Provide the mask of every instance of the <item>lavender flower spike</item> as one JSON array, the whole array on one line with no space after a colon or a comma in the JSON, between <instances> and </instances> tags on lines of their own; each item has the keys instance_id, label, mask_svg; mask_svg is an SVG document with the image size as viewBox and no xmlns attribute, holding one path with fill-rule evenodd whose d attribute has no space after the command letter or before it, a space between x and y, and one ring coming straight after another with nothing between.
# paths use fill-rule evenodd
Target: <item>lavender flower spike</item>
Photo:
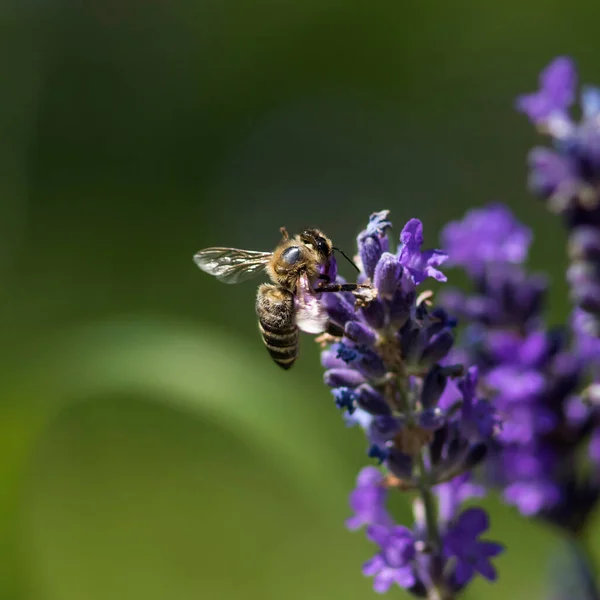
<instances>
[{"instance_id":1,"label":"lavender flower spike","mask_svg":"<svg viewBox=\"0 0 600 600\"><path fill-rule=\"evenodd\" d=\"M482 462L496 433L498 418L494 408L477 394L477 371L447 361L454 342L455 321L443 309L431 307L429 292L418 289L427 278L447 281L439 268L448 258L442 250L423 250L423 225L413 218L404 226L396 252L391 249L386 233L391 227L387 210L372 214L366 229L358 235L358 253L362 270L359 280L370 281L376 291L367 301L362 297L355 308L351 294L328 294L322 298L330 320L339 327L341 338L326 337L330 343L322 355L325 383L331 387L336 406L344 412L348 423L360 425L365 431L369 456L380 466L362 469L349 501L354 514L346 523L351 530L367 526L367 537L379 547L376 555L364 565L363 574L373 577L375 591L383 592L397 585L420 597L449 600L478 574L493 580L496 574L490 561L501 551L501 546L478 539L488 523L484 511L461 511L461 502L469 496L466 479L473 468ZM410 528L396 523L385 506L389 494L412 490L420 496L415 503L415 522ZM446 385L455 379L457 396L452 403L441 403ZM444 501L436 502L436 489L444 490Z\"/></svg>"},{"instance_id":2,"label":"lavender flower spike","mask_svg":"<svg viewBox=\"0 0 600 600\"><path fill-rule=\"evenodd\" d=\"M447 309L457 308L467 325L462 341L461 357L479 366L479 383L465 380L460 385L464 397L463 410L466 414L479 412L467 398L479 388L485 390L493 406L502 416L502 423L494 424L494 414L480 420L482 426L497 430L485 465L489 483L500 488L506 502L513 505L526 517L538 517L576 536L586 523L600 496L600 478L594 469L585 476L579 463L586 445L592 462L598 455L600 432L599 407L586 405L581 395L594 389L594 381L600 374L600 340L590 337L584 327L589 316L578 308L572 322L572 332L547 329L542 312L545 286L538 286L522 265L509 263L510 257L501 251L502 239L493 260L475 270L467 259L463 265L473 278L474 295L450 294ZM468 236L455 235L456 230L471 219L468 214L460 224L450 224L441 236L454 239L459 246L455 249L458 256L467 256L467 247L477 252L477 243ZM481 219L488 209L490 218L497 213L497 207L480 210ZM446 406L453 398L442 397L439 404ZM510 215L515 230L522 228Z\"/></svg>"},{"instance_id":3,"label":"lavender flower spike","mask_svg":"<svg viewBox=\"0 0 600 600\"><path fill-rule=\"evenodd\" d=\"M561 216L569 234L568 254L571 262L567 275L573 303L591 315L587 322L588 332L600 336L600 88L584 87L580 95L581 119L578 123L572 119L567 110L576 99L577 75L573 61L565 57L558 57L542 72L539 91L519 98L516 107L526 114L542 132L549 134L553 142L553 148L536 147L529 154L529 183L531 190L545 201L550 209Z\"/></svg>"}]
</instances>

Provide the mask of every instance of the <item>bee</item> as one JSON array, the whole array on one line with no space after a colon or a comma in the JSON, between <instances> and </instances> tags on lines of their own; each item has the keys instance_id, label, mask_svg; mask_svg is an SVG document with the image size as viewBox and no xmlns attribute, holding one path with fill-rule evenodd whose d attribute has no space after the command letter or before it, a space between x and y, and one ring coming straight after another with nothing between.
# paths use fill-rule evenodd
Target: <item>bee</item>
<instances>
[{"instance_id":1,"label":"bee","mask_svg":"<svg viewBox=\"0 0 600 600\"><path fill-rule=\"evenodd\" d=\"M287 370L294 364L298 354L299 330L313 334L328 332L340 335L340 327L329 321L326 311L319 298L321 293L336 292L351 292L369 285L365 284L346 284L332 283L330 275L334 250L338 250L344 257L350 260L342 251L332 245L331 240L319 229L306 229L292 238L282 226L282 240L272 252L264 252L221 247L206 248L195 254L194 261L199 268L225 283L232 284L239 283L265 271L272 282L259 285L256 300L256 310L259 328L263 341L271 357L277 365Z\"/></svg>"}]
</instances>

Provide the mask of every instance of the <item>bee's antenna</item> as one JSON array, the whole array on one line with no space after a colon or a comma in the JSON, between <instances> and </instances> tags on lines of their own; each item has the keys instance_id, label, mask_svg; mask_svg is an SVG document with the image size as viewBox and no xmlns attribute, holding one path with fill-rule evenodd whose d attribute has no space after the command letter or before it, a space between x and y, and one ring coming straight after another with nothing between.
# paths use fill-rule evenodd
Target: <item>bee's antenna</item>
<instances>
[{"instance_id":1,"label":"bee's antenna","mask_svg":"<svg viewBox=\"0 0 600 600\"><path fill-rule=\"evenodd\" d=\"M357 266L341 249L337 247L333 247L332 246L333 250L339 251L342 256L344 256L349 263L360 273L360 269Z\"/></svg>"}]
</instances>

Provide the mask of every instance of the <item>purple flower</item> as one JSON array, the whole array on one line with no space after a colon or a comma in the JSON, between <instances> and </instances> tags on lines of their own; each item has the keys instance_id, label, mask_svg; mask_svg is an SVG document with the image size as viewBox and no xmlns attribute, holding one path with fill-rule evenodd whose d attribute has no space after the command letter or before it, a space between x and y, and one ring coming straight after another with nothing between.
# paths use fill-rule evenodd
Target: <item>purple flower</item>
<instances>
[{"instance_id":1,"label":"purple flower","mask_svg":"<svg viewBox=\"0 0 600 600\"><path fill-rule=\"evenodd\" d=\"M375 525L392 526L392 520L387 511L385 505L387 494L387 490L383 485L383 475L376 467L365 467L360 472L357 478L356 487L350 496L350 505L355 514L345 521L348 529L355 530L365 526Z\"/></svg>"},{"instance_id":2,"label":"purple flower","mask_svg":"<svg viewBox=\"0 0 600 600\"><path fill-rule=\"evenodd\" d=\"M541 73L539 78L540 88L537 92L520 96L517 100L517 109L525 114L536 124L542 122L550 116L556 113L564 113L574 102L577 83L577 75L573 61L568 57L558 57L551 62Z\"/></svg>"},{"instance_id":3,"label":"purple flower","mask_svg":"<svg viewBox=\"0 0 600 600\"><path fill-rule=\"evenodd\" d=\"M446 225L441 235L443 245L449 256L448 264L452 266L460 265L473 275L480 274L489 263L522 263L527 257L532 237L531 231L516 220L507 207L501 204L495 203L482 208L469 211L461 221L454 221Z\"/></svg>"},{"instance_id":4,"label":"purple flower","mask_svg":"<svg viewBox=\"0 0 600 600\"><path fill-rule=\"evenodd\" d=\"M380 553L363 565L363 575L374 577L374 590L379 593L387 592L394 583L403 588L408 589L414 586L417 581L412 561L415 557L415 541L412 533L407 527L397 526L390 528L375 525L368 528L368 538L380 546Z\"/></svg>"},{"instance_id":5,"label":"purple flower","mask_svg":"<svg viewBox=\"0 0 600 600\"><path fill-rule=\"evenodd\" d=\"M504 492L504 497L507 503L511 504L517 507L523 516L530 517L538 515L548 508L557 504L560 499L560 491L557 485L553 481L543 478L536 479L518 480L508 485Z\"/></svg>"},{"instance_id":6,"label":"purple flower","mask_svg":"<svg viewBox=\"0 0 600 600\"><path fill-rule=\"evenodd\" d=\"M456 586L462 589L477 573L492 582L498 577L496 571L490 560L503 552L504 548L501 544L478 539L480 535L488 529L489 525L487 514L481 508L469 508L462 513L444 536L444 544L445 554L447 558L453 557L456 561L454 576Z\"/></svg>"},{"instance_id":7,"label":"purple flower","mask_svg":"<svg viewBox=\"0 0 600 600\"><path fill-rule=\"evenodd\" d=\"M567 110L575 100L577 77L573 62L565 57L558 57L542 72L539 92L520 97L517 101L517 108L527 114L533 122L552 138L554 149L534 148L529 155L529 184L532 191L544 200L552 211L561 215L569 234L569 257L571 262L567 274L573 303L588 313L592 322L589 328L596 336L600 336L600 108L600 89L593 87L583 87L581 94L581 119L578 123L570 117Z\"/></svg>"},{"instance_id":8,"label":"purple flower","mask_svg":"<svg viewBox=\"0 0 600 600\"><path fill-rule=\"evenodd\" d=\"M461 365L452 363L447 357L454 343L455 319L440 307L431 307L427 291L417 295L417 289L429 276L441 282L447 279L438 269L448 256L440 250L422 250L423 230L420 220L412 219L403 227L397 252L390 251L387 233L391 226L387 210L372 214L366 229L359 234L358 243L361 271L358 280L370 283L376 291L363 296L358 293L325 294L322 303L330 321L339 327L339 334L322 353L321 361L326 370L324 378L348 425L361 425L367 437L369 457L377 462L382 468L368 467L361 471L349 501L354 514L346 523L351 530L367 526L368 538L379 546L379 552L364 567L363 574L374 577L374 590L384 593L394 584L409 590L413 595L422 596L442 580L449 589L458 585L452 565L470 564L464 554L457 563L453 547L429 547L446 534L451 542L458 512L465 499L481 496L481 489L468 479L470 471L484 459L497 425L497 416L492 406L480 398L476 388L476 368L468 371ZM434 488L446 498L440 504L439 512L423 520L417 509L421 502L415 504L415 524L412 529L396 524L384 506L390 488L395 492L409 490L432 493ZM456 389L458 405L442 403L447 383ZM439 537L425 527L424 522L431 524L432 518L441 531ZM431 502L425 510L432 511L435 507Z\"/></svg>"},{"instance_id":9,"label":"purple flower","mask_svg":"<svg viewBox=\"0 0 600 600\"><path fill-rule=\"evenodd\" d=\"M467 263L463 264L473 278L476 295L450 295L448 309L461 312L466 328L461 338L463 360L479 366L479 376L477 380L469 374L457 385L449 384L438 405L446 409L462 399L460 424L466 436L494 433L485 464L485 481L500 488L505 502L515 506L525 516L542 518L572 533L579 531L594 507L600 494L600 478L593 474L581 478L577 464L590 435L592 440L587 448L591 458L600 455L600 434L596 434L599 414L596 408L586 407L579 397L583 381L599 373L600 348L587 330L589 315L578 309L572 319L572 345L564 330L548 330L544 324L541 298L546 286L528 275L522 266L496 262L482 273ZM600 248L594 236L579 230L577 255L596 256ZM475 399L484 389L489 405Z\"/></svg>"},{"instance_id":10,"label":"purple flower","mask_svg":"<svg viewBox=\"0 0 600 600\"><path fill-rule=\"evenodd\" d=\"M414 284L418 285L428 277L431 277L439 281L445 282L447 279L443 273L436 268L446 261L448 257L446 253L440 250L428 250L421 253L421 247L424 241L423 234L423 229L421 221L417 219L412 219L405 225L400 237L401 245L398 250L398 256L400 264L408 271Z\"/></svg>"}]
</instances>

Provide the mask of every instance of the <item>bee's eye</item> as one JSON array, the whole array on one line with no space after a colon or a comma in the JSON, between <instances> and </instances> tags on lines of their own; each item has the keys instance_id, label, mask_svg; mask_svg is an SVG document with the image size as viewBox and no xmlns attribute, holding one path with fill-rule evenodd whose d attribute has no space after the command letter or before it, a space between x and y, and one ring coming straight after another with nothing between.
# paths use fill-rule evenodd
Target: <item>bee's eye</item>
<instances>
[{"instance_id":1,"label":"bee's eye","mask_svg":"<svg viewBox=\"0 0 600 600\"><path fill-rule=\"evenodd\" d=\"M329 254L330 250L328 245L325 239L321 237L317 237L316 239L316 243L317 249L320 253L327 255Z\"/></svg>"},{"instance_id":2,"label":"bee's eye","mask_svg":"<svg viewBox=\"0 0 600 600\"><path fill-rule=\"evenodd\" d=\"M292 265L298 262L302 258L302 253L300 247L296 246L292 246L284 250L281 256L282 261L286 262L288 265Z\"/></svg>"}]
</instances>

